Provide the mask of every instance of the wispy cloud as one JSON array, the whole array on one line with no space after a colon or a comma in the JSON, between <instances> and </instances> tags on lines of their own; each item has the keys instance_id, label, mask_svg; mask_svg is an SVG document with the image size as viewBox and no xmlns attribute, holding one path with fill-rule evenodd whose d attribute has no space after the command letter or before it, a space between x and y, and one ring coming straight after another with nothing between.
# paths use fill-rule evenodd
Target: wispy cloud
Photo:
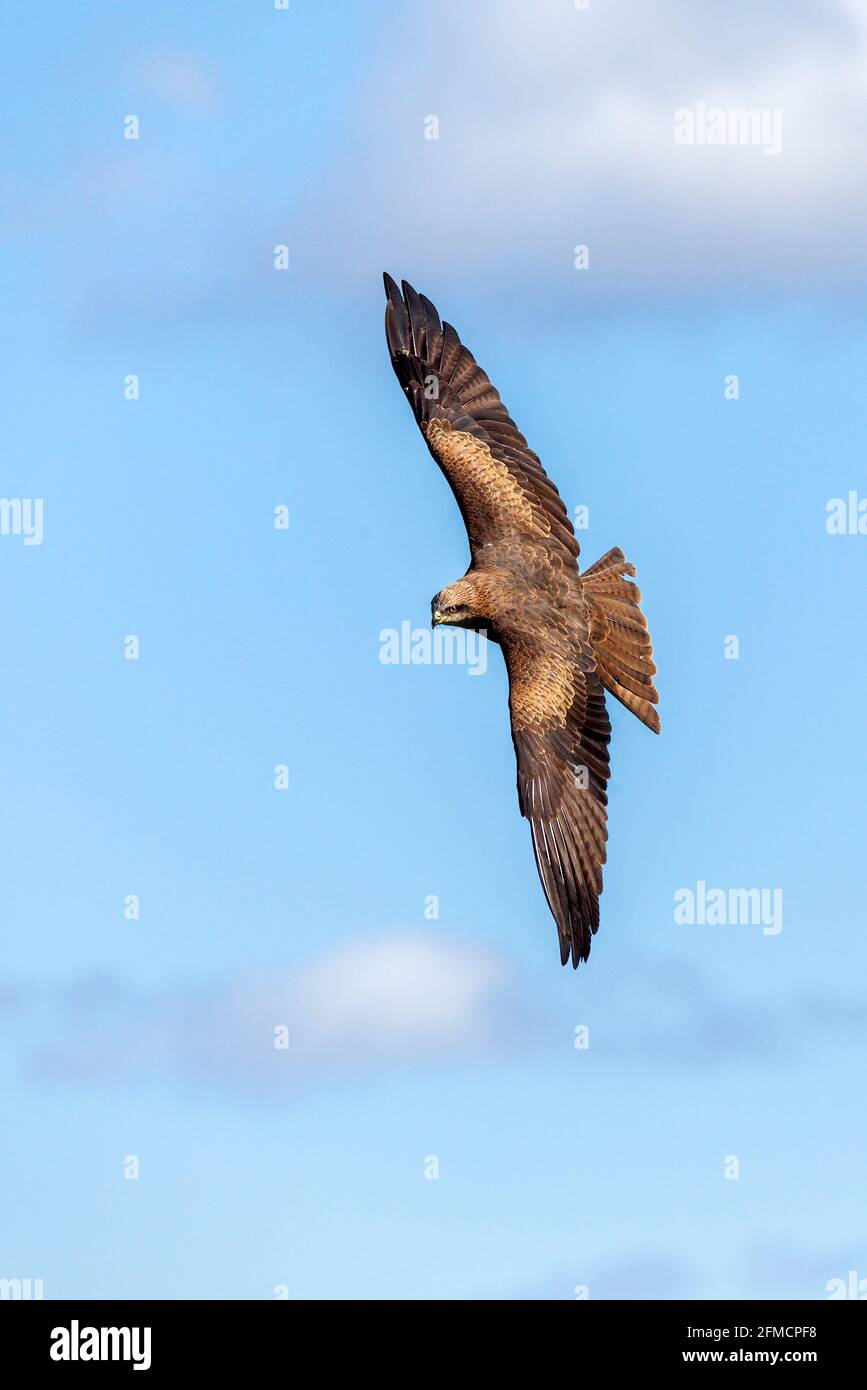
<instances>
[{"instance_id":1,"label":"wispy cloud","mask_svg":"<svg viewBox=\"0 0 867 1390\"><path fill-rule=\"evenodd\" d=\"M790 1239L766 1238L753 1240L743 1256L744 1273L754 1298L786 1297L791 1298L827 1298L832 1290L828 1287L834 1280L847 1286L847 1297L853 1296L849 1286L865 1281L865 1292L858 1292L858 1298L867 1297L867 1240L853 1236L847 1243L821 1249L807 1247ZM854 1271L854 1280L850 1276L850 1271Z\"/></svg>"},{"instance_id":2,"label":"wispy cloud","mask_svg":"<svg viewBox=\"0 0 867 1390\"><path fill-rule=\"evenodd\" d=\"M644 1249L626 1252L608 1260L593 1259L585 1263L579 1260L570 1275L562 1269L533 1286L503 1296L514 1301L544 1301L618 1299L679 1299L700 1297L700 1278L694 1266L668 1251Z\"/></svg>"},{"instance_id":3,"label":"wispy cloud","mask_svg":"<svg viewBox=\"0 0 867 1390\"><path fill-rule=\"evenodd\" d=\"M209 985L183 985L141 992L114 978L89 977L57 991L53 1000L54 1036L62 1034L62 1046L34 1046L27 1065L30 1076L44 1080L88 1082L168 1079L257 1092L283 1091L321 1074L345 1074L422 1059L484 1052L496 1041L501 1011L507 1008L504 966L486 952L467 945L417 934L390 934L345 942L296 967Z\"/></svg>"},{"instance_id":4,"label":"wispy cloud","mask_svg":"<svg viewBox=\"0 0 867 1390\"><path fill-rule=\"evenodd\" d=\"M835 1247L812 1247L758 1233L734 1259L721 1264L706 1250L688 1259L668 1248L644 1247L622 1252L606 1259L576 1257L576 1267L568 1272L562 1267L537 1283L499 1296L516 1301L569 1300L576 1298L660 1300L744 1296L760 1299L827 1299L833 1289L853 1298L863 1280L867 1289L867 1244L857 1237Z\"/></svg>"},{"instance_id":5,"label":"wispy cloud","mask_svg":"<svg viewBox=\"0 0 867 1390\"><path fill-rule=\"evenodd\" d=\"M144 92L161 100L177 109L203 113L211 111L216 103L218 92L218 75L215 67L198 54L176 50L164 50L147 54L139 64L138 77Z\"/></svg>"},{"instance_id":6,"label":"wispy cloud","mask_svg":"<svg viewBox=\"0 0 867 1390\"><path fill-rule=\"evenodd\" d=\"M58 986L6 986L0 990L0 1013L28 1075L32 1080L87 1084L165 1081L240 1095L280 1096L314 1080L399 1070L409 1062L449 1066L456 1060L543 1056L547 1065L574 1064L576 1026L589 1027L591 1067L706 1072L740 1066L793 1067L837 1039L851 1048L867 1047L867 1004L857 998L817 992L776 999L733 997L696 968L673 959L636 960L631 967L565 977L521 978L507 958L456 937L414 931L351 938L296 966L211 982L181 982L143 990L115 977L91 975Z\"/></svg>"},{"instance_id":7,"label":"wispy cloud","mask_svg":"<svg viewBox=\"0 0 867 1390\"><path fill-rule=\"evenodd\" d=\"M867 175L867 151L862 138L867 70L867 12L854 0L759 7L735 3L718 12L683 2L655 8L614 2L580 11L557 0L528 4L488 2L449 10L449 22L426 27L409 63L394 64L388 42L364 98L364 116L349 130L336 173L320 191L328 206L329 188L353 209L353 256L332 269L337 278L393 263L427 279L457 269L500 290L518 280L528 288L571 283L583 294L776 286L866 278L860 191ZM680 146L674 139L675 112L699 102L726 110L780 111L783 143L776 158L751 145ZM590 270L579 275L572 269L572 247L580 243L590 247ZM424 120L438 118L437 139L425 139ZM308 238L308 255L317 263L326 251Z\"/></svg>"},{"instance_id":8,"label":"wispy cloud","mask_svg":"<svg viewBox=\"0 0 867 1390\"><path fill-rule=\"evenodd\" d=\"M127 318L163 330L182 322L291 314L287 293L309 302L375 300L383 267L405 274L436 296L457 275L518 313L532 305L532 322L573 323L576 304L634 308L636 298L660 298L668 305L692 297L860 289L867 286L867 245L862 234L861 190L867 180L867 14L860 0L778 0L763 7L737 0L721 12L680 0L660 9L613 0L580 11L565 0L480 0L473 5L444 0L435 25L420 2L370 22L372 59L341 79L330 96L335 111L346 108L338 137L308 166L288 95L281 113L296 143L261 138L274 118L273 98L252 87L233 93L231 125L221 107L220 68L198 52L166 50L141 56L134 77L143 95L173 112L181 133L170 142L148 135L134 153L83 150L59 189L32 189L15 178L9 225L19 231L62 220L71 231L71 272L62 282L77 323L95 327ZM768 158L765 143L685 144L675 141L676 112L698 106L780 114L780 152ZM291 269L279 277L271 265L276 243L289 245ZM577 246L589 247L589 270L573 267ZM135 246L136 276L128 275L129 245ZM197 143L204 116L210 123L206 145Z\"/></svg>"}]
</instances>

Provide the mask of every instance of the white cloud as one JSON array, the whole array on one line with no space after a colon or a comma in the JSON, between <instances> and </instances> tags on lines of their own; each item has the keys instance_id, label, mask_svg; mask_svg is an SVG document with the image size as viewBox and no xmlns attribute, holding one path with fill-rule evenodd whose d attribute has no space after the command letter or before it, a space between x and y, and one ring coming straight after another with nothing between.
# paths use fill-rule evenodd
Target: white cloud
<instances>
[{"instance_id":1,"label":"white cloud","mask_svg":"<svg viewBox=\"0 0 867 1390\"><path fill-rule=\"evenodd\" d=\"M431 1049L481 1041L490 1021L488 1015L491 1001L504 976L503 966L478 948L429 936L404 934L362 939L337 948L299 968L287 982L298 1033L305 1048L321 1053L345 1046L387 1051L407 1047Z\"/></svg>"},{"instance_id":2,"label":"white cloud","mask_svg":"<svg viewBox=\"0 0 867 1390\"><path fill-rule=\"evenodd\" d=\"M482 950L456 940L413 932L386 934L345 941L295 968L239 977L213 986L186 986L142 992L111 979L90 977L63 991L51 1012L63 1044L33 1051L29 1072L44 1079L92 1082L129 1078L189 1080L244 1090L283 1090L325 1072L349 1073L370 1067L486 1051L502 1033L501 1024L509 1009L506 972L501 962ZM275 1029L288 1028L288 1048L275 1047Z\"/></svg>"},{"instance_id":3,"label":"white cloud","mask_svg":"<svg viewBox=\"0 0 867 1390\"><path fill-rule=\"evenodd\" d=\"M492 1059L505 1066L517 1057L539 1056L544 1067L574 1068L574 1027L579 1016L593 1035L593 1065L633 1072L636 1066L701 1073L741 1066L792 1067L839 1038L851 1049L867 1046L867 1005L855 996L824 993L768 999L764 994L731 996L693 966L672 957L647 956L615 967L601 956L576 975L551 966L541 977L518 973L507 958L445 933L410 931L344 939L298 966L236 976L209 985L186 982L143 991L113 977L89 975L64 986L0 986L0 1024L6 1021L6 1059L22 1054L31 1079L81 1083L166 1081L243 1095L279 1096L311 1082L427 1064L453 1066L455 1058ZM288 1028L289 1049L275 1048L275 1028Z\"/></svg>"},{"instance_id":4,"label":"white cloud","mask_svg":"<svg viewBox=\"0 0 867 1390\"><path fill-rule=\"evenodd\" d=\"M734 3L709 11L684 2L653 8L613 2L578 12L563 0L488 2L454 7L419 34L416 8L380 48L383 62L357 97L357 116L322 190L337 186L342 207L353 209L353 254L333 274L373 274L381 263L430 283L431 273L456 267L501 286L504 269L526 284L573 276L571 247L581 241L591 246L591 270L581 285L589 292L715 285L746 289L796 282L809 290L867 272L862 190L867 176L867 12L860 0L832 0L763 6ZM674 113L699 101L725 108L779 109L782 113L782 153L767 157L757 146L681 146L673 141ZM424 140L422 119L433 112L440 120L440 140ZM312 264L330 251L311 234L307 249Z\"/></svg>"},{"instance_id":5,"label":"white cloud","mask_svg":"<svg viewBox=\"0 0 867 1390\"><path fill-rule=\"evenodd\" d=\"M284 283L303 299L375 302L382 268L407 277L447 306L457 277L546 329L574 325L576 309L594 301L629 310L643 297L676 305L689 296L851 293L867 285L862 192L867 176L867 7L859 0L737 0L715 7L674 0L659 8L622 0L593 0L585 12L565 0L442 0L435 14L423 0L409 0L396 11L371 17L355 70L321 95L327 121L300 144L271 137L271 101L224 62L221 71L200 55L170 50L139 58L136 73L144 93L178 112L174 135L108 156L85 148L57 189L39 190L10 174L7 223L18 234L61 221L70 230L70 268L58 291L72 294L76 325L100 326L126 319L175 331L179 321L287 313L287 297L270 264L274 244L287 240L293 270ZM674 113L702 101L709 106L782 112L782 151L771 157L753 145L677 145ZM226 82L244 98L229 128L220 97ZM573 269L573 247L590 246L590 271ZM204 113L212 123L216 146L198 143ZM425 140L424 119L436 114L441 138ZM136 246L136 276L129 276L128 247Z\"/></svg>"}]
</instances>

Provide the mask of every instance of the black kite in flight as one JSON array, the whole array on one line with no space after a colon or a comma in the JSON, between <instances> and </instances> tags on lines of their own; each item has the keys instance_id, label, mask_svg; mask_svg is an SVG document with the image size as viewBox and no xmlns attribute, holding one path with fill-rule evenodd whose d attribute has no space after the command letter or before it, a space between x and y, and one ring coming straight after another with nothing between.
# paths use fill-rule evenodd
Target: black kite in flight
<instances>
[{"instance_id":1,"label":"black kite in flight","mask_svg":"<svg viewBox=\"0 0 867 1390\"><path fill-rule=\"evenodd\" d=\"M509 677L511 727L516 753L520 810L530 820L535 857L547 900L557 924L562 964L586 960L597 925L607 833L606 816L610 729L603 691L613 694L653 731L659 732L652 649L638 589L629 579L636 571L616 547L579 575L579 546L563 502L482 369L448 323L441 323L435 306L404 281L402 291L386 273L386 336L393 366L429 449L451 486L466 525L472 560L466 575L438 593L432 603L432 622L483 631L502 647Z\"/></svg>"}]
</instances>

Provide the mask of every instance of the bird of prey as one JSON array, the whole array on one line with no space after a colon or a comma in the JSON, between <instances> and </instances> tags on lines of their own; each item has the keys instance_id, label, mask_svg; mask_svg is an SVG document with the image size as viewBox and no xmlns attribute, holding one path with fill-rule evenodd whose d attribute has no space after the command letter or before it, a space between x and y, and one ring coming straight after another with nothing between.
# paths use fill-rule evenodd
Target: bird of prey
<instances>
[{"instance_id":1,"label":"bird of prey","mask_svg":"<svg viewBox=\"0 0 867 1390\"><path fill-rule=\"evenodd\" d=\"M393 367L427 445L455 494L468 534L472 562L464 576L441 590L432 601L432 625L449 624L483 632L501 646L508 672L511 727L516 754L519 806L530 823L537 867L558 932L562 964L586 961L599 921L599 898L606 855L610 726L604 692L612 694L654 732L660 732L651 643L632 566L617 547L579 574L579 545L560 495L510 416L497 391L450 324L441 322L435 306L404 281L401 288L385 273L387 341Z\"/></svg>"}]
</instances>

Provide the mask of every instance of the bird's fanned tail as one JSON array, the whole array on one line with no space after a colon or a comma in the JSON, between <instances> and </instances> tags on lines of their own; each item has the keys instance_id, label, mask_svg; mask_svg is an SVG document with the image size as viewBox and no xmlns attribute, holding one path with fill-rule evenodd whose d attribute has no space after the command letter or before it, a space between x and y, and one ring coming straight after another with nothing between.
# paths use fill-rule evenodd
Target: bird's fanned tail
<instances>
[{"instance_id":1,"label":"bird's fanned tail","mask_svg":"<svg viewBox=\"0 0 867 1390\"><path fill-rule=\"evenodd\" d=\"M652 731L659 733L661 726L656 706L659 698L653 683L656 667L652 657L652 646L646 620L640 606L642 593L627 576L635 576L635 567L626 560L622 551L615 546L582 574L585 595L591 600L595 618L590 634L600 679L605 688L628 708Z\"/></svg>"}]
</instances>

